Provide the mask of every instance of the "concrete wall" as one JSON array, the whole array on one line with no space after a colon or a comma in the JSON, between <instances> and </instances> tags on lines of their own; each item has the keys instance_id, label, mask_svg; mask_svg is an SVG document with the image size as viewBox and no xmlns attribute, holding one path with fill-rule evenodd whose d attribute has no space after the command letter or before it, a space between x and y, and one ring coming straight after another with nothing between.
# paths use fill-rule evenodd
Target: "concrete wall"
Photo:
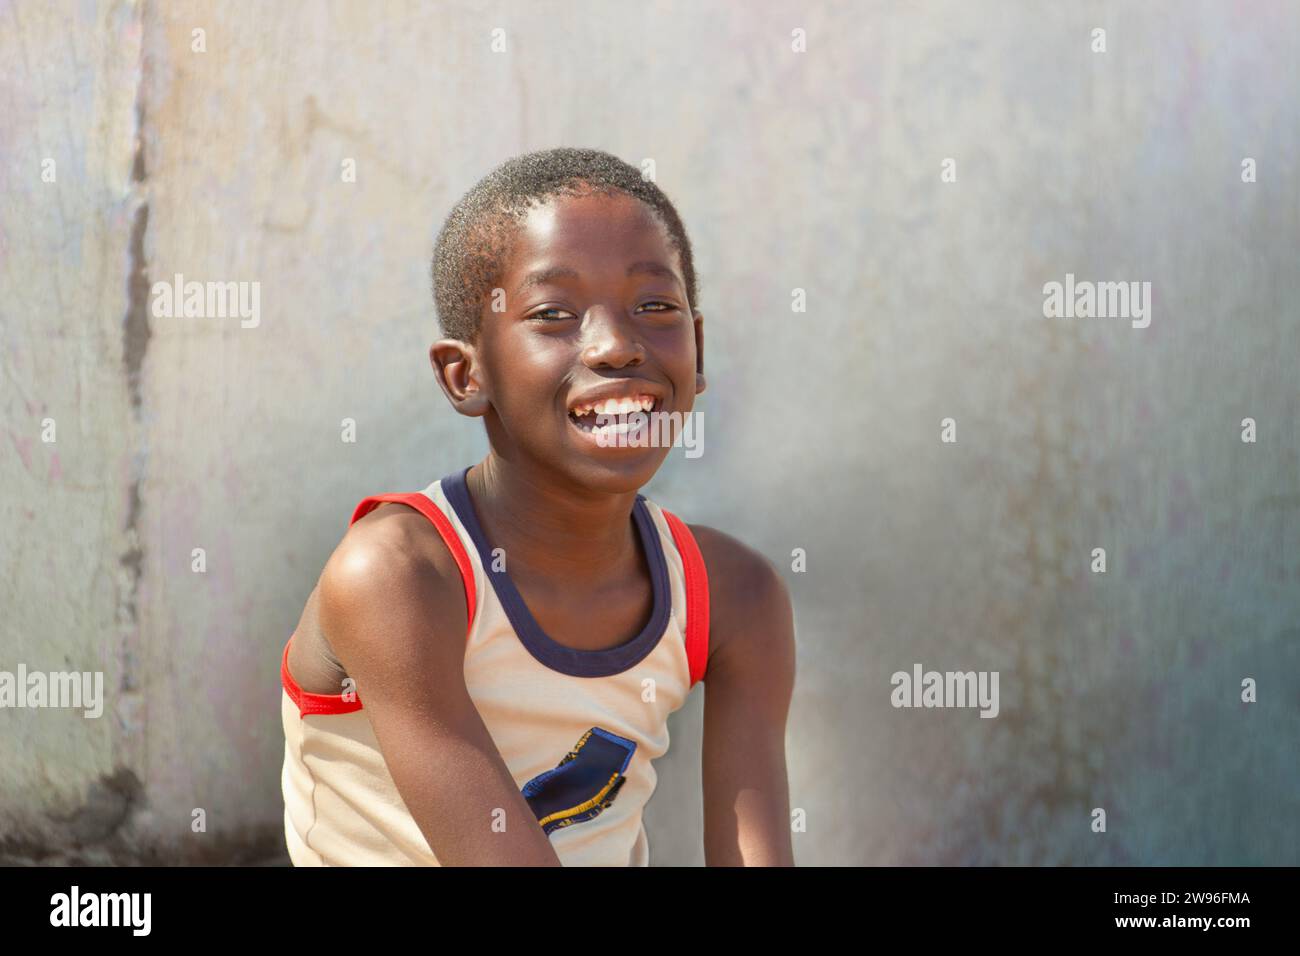
<instances>
[{"instance_id":1,"label":"concrete wall","mask_svg":"<svg viewBox=\"0 0 1300 956\"><path fill-rule=\"evenodd\" d=\"M107 704L100 720L61 710L0 710L0 855L18 859L251 860L280 853L278 655L356 500L374 491L418 488L486 451L482 433L447 409L424 358L435 331L426 275L432 239L453 202L493 165L518 152L558 145L599 146L636 163L650 157L694 239L707 332L704 457L673 456L646 493L689 519L731 530L788 570L794 547L807 550L807 572L786 574L796 605L800 669L787 740L792 804L807 815L794 843L800 864L916 863L1247 864L1300 861L1300 493L1297 286L1300 12L1290 3L868 4L606 3L264 4L0 3L0 348L4 453L0 457L0 670L103 670ZM700 864L700 691L677 716L647 823L656 864ZM1000 672L1000 714L892 708L890 675L913 667ZM181 273L188 279L260 282L260 324L152 316L149 285ZM1150 281L1152 320L1044 318L1043 286L1065 278ZM1092 548L1107 549L1107 574L1089 572ZM341 419L356 419L357 443L340 442ZM1258 702L1240 701L1244 677L1258 680ZM1107 833L1090 832L1094 807L1107 809ZM1239 440L1244 417L1259 422L1255 444ZM957 443L939 441L944 417L956 420ZM807 290L807 312L791 313L793 288ZM1242 158L1257 160L1257 182L1242 183ZM191 572L192 549L205 548L207 573ZM793 29L806 29L807 53L791 52ZM193 809L207 812L207 833L191 832Z\"/></svg>"}]
</instances>

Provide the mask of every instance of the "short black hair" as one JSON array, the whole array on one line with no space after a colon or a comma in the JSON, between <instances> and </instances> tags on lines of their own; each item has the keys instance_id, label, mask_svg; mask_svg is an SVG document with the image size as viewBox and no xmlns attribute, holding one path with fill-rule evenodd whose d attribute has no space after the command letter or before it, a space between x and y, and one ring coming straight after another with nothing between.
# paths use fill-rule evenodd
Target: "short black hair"
<instances>
[{"instance_id":1,"label":"short black hair","mask_svg":"<svg viewBox=\"0 0 1300 956\"><path fill-rule=\"evenodd\" d=\"M697 286L690 241L674 206L654 182L646 180L638 169L606 152L587 148L557 148L518 155L497 167L475 185L452 209L435 242L431 270L435 308L443 336L473 343L478 337L483 299L500 284L501 273L522 220L530 209L556 195L578 195L588 190L607 193L621 192L644 202L654 210L669 233L671 245L678 252L690 308L696 308Z\"/></svg>"}]
</instances>

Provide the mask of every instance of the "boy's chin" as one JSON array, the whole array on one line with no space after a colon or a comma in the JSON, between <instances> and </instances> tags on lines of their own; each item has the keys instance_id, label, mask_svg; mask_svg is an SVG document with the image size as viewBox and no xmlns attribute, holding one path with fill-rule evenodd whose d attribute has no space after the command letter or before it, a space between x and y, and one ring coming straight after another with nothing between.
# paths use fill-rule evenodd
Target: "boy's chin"
<instances>
[{"instance_id":1,"label":"boy's chin","mask_svg":"<svg viewBox=\"0 0 1300 956\"><path fill-rule=\"evenodd\" d=\"M667 450L652 448L615 448L602 450L595 454L575 455L566 462L565 470L574 482L593 492L611 494L619 494L639 491L655 476L663 461Z\"/></svg>"}]
</instances>

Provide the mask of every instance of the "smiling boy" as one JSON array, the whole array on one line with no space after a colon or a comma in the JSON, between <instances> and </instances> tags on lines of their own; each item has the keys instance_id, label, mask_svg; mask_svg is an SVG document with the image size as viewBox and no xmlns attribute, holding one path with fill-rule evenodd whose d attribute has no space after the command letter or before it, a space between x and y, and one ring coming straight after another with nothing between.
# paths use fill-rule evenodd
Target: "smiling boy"
<instances>
[{"instance_id":1,"label":"smiling boy","mask_svg":"<svg viewBox=\"0 0 1300 956\"><path fill-rule=\"evenodd\" d=\"M457 413L484 421L491 448L486 458L415 493L365 498L319 579L281 661L286 842L295 865L648 865L650 850L641 814L655 787L653 761L668 748L667 719L698 681L704 683L703 800L707 865L793 865L784 740L795 670L793 614L784 582L767 559L720 531L683 521L640 494L669 453L665 445L601 440L642 426L630 413L689 415L703 388L703 328L689 239L667 196L629 165L600 150L557 149L515 157L492 172L457 203L437 239L432 270L442 337L429 354L441 390Z\"/></svg>"}]
</instances>

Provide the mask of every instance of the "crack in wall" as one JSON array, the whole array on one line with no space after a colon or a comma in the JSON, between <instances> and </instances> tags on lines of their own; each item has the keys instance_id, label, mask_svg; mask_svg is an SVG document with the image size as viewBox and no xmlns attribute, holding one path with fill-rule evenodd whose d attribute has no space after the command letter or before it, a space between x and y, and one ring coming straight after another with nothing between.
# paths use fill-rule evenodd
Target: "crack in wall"
<instances>
[{"instance_id":1,"label":"crack in wall","mask_svg":"<svg viewBox=\"0 0 1300 956\"><path fill-rule=\"evenodd\" d=\"M141 378L151 336L148 301L150 286L144 243L149 219L149 202L141 195L145 183L143 79L142 69L137 79L136 122L136 146L132 171L133 193L140 197L133 220L128 250L127 306L123 324L123 359L127 388L137 426L142 420ZM140 544L139 528L143 463L137 454L133 468L133 476L128 496L128 511L124 530L128 543L118 560L125 578L119 602L119 621L127 631L123 644L120 689L125 692L136 689L134 653L129 640L137 625L139 587L142 576L143 550Z\"/></svg>"},{"instance_id":2,"label":"crack in wall","mask_svg":"<svg viewBox=\"0 0 1300 956\"><path fill-rule=\"evenodd\" d=\"M142 637L139 620L139 605L145 557L141 534L143 485L148 451L143 410L143 377L152 334L149 305L150 283L146 244L150 213L146 156L146 65L147 33L144 3L137 8L140 45L134 79L134 152L131 160L129 202L135 205L127 247L126 305L122 323L122 357L124 381L132 412L127 426L128 446L132 448L122 540L118 556L118 588L117 603L119 687L118 723L124 736L120 742L125 754L117 760L141 771L145 764L142 741L148 729L141 710L143 702L127 695L138 695L140 687L138 649ZM134 802L128 801L127 816Z\"/></svg>"},{"instance_id":3,"label":"crack in wall","mask_svg":"<svg viewBox=\"0 0 1300 956\"><path fill-rule=\"evenodd\" d=\"M149 202L142 195L133 220L128 252L130 267L127 290L127 307L123 327L123 357L132 406L138 420L141 404L141 374L151 335L148 304L150 285L144 247L144 241L149 219ZM134 194L141 195L146 181L144 150L145 113L143 99L143 79L142 70L137 79L136 122L136 146L131 176Z\"/></svg>"}]
</instances>

